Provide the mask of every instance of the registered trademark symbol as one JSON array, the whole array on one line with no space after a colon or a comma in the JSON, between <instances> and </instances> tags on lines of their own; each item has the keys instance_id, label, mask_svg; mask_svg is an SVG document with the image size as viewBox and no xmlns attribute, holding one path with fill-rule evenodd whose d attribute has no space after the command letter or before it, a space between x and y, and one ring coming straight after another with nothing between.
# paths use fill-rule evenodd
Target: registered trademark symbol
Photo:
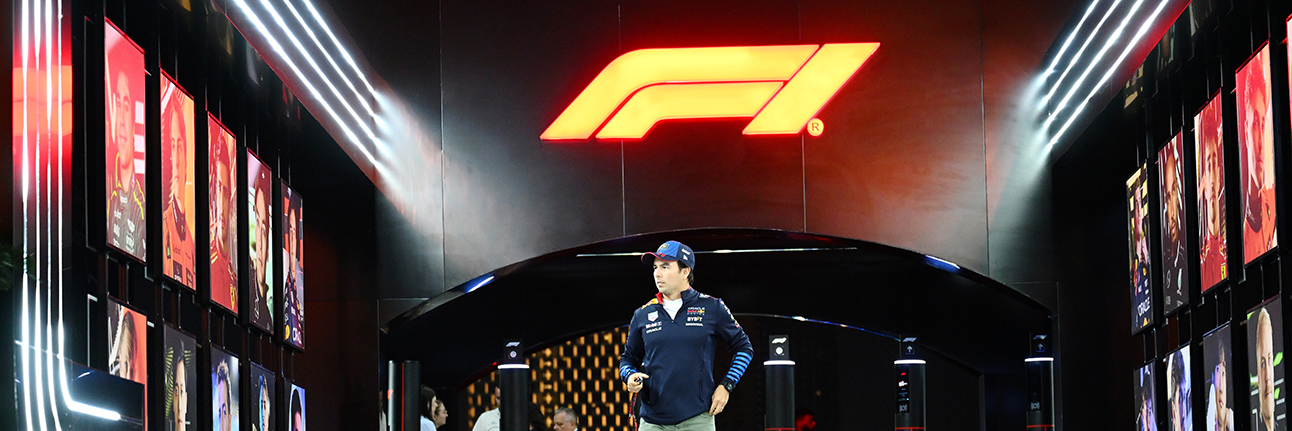
<instances>
[{"instance_id":1,"label":"registered trademark symbol","mask_svg":"<svg viewBox=\"0 0 1292 431\"><path fill-rule=\"evenodd\" d=\"M819 136L823 133L824 129L824 123L821 119L817 118L813 118L808 122L807 126L807 130L810 135L815 137Z\"/></svg>"}]
</instances>

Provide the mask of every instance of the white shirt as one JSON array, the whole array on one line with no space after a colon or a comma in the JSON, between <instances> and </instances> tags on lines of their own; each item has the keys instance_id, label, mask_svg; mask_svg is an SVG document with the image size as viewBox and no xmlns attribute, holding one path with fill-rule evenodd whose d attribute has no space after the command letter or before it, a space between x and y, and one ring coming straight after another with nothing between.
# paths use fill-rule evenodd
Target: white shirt
<instances>
[{"instance_id":1,"label":"white shirt","mask_svg":"<svg viewBox=\"0 0 1292 431\"><path fill-rule=\"evenodd\" d=\"M424 416L420 416L420 431L436 431L436 428L434 424L431 420Z\"/></svg>"},{"instance_id":2,"label":"white shirt","mask_svg":"<svg viewBox=\"0 0 1292 431\"><path fill-rule=\"evenodd\" d=\"M676 313L680 310L683 300L680 298L675 300L665 299L664 300L663 308L668 312L670 318L675 318Z\"/></svg>"},{"instance_id":3,"label":"white shirt","mask_svg":"<svg viewBox=\"0 0 1292 431\"><path fill-rule=\"evenodd\" d=\"M500 423L500 413L498 409L494 409L485 412L480 415L471 431L499 431Z\"/></svg>"}]
</instances>

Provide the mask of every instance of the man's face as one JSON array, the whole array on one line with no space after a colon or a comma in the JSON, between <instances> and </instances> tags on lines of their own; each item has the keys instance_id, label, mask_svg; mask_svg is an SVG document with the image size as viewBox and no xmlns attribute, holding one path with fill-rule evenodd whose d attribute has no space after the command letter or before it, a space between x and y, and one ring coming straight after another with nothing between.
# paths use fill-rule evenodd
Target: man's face
<instances>
[{"instance_id":1,"label":"man's face","mask_svg":"<svg viewBox=\"0 0 1292 431\"><path fill-rule=\"evenodd\" d=\"M174 109L170 119L170 133L166 138L172 151L170 159L171 178L170 199L178 203L182 197L183 187L187 180L187 146L180 109Z\"/></svg>"},{"instance_id":2,"label":"man's face","mask_svg":"<svg viewBox=\"0 0 1292 431\"><path fill-rule=\"evenodd\" d=\"M1167 161L1164 171L1165 171L1164 186L1167 195L1166 210L1166 214L1169 238L1173 241L1177 240L1179 233L1179 217L1180 193L1179 184L1177 176L1177 169L1174 157L1170 157Z\"/></svg>"},{"instance_id":3,"label":"man's face","mask_svg":"<svg viewBox=\"0 0 1292 431\"><path fill-rule=\"evenodd\" d=\"M270 421L271 407L271 401L268 392L268 387L263 385L262 384L260 393L259 402L260 416L259 414L260 424L259 430L263 431L268 429L268 425Z\"/></svg>"},{"instance_id":4,"label":"man's face","mask_svg":"<svg viewBox=\"0 0 1292 431\"><path fill-rule=\"evenodd\" d=\"M678 262L667 261L662 259L656 258L653 265L653 274L656 286L660 293L670 294L679 292L686 282L686 271L682 270Z\"/></svg>"},{"instance_id":5,"label":"man's face","mask_svg":"<svg viewBox=\"0 0 1292 431\"><path fill-rule=\"evenodd\" d=\"M123 72L118 72L116 82L113 90L112 111L111 115L113 128L111 136L116 144L118 169L124 174L133 175L134 153L134 101L131 96L128 76ZM131 178L120 178L123 184L128 184Z\"/></svg>"},{"instance_id":6,"label":"man's face","mask_svg":"<svg viewBox=\"0 0 1292 431\"><path fill-rule=\"evenodd\" d=\"M1219 197L1221 174L1220 158L1214 148L1212 142L1205 145L1201 146L1204 160L1203 167L1202 183L1204 199L1208 202L1215 202ZM1208 206L1214 210L1208 211L1207 218L1205 222L1208 235L1215 235L1218 231L1220 215L1216 204L1211 204Z\"/></svg>"},{"instance_id":7,"label":"man's face","mask_svg":"<svg viewBox=\"0 0 1292 431\"><path fill-rule=\"evenodd\" d=\"M285 232L286 237L284 243L288 245L289 253L294 257L298 256L298 247L297 218L293 212L288 218L288 227L287 232Z\"/></svg>"},{"instance_id":8,"label":"man's face","mask_svg":"<svg viewBox=\"0 0 1292 431\"><path fill-rule=\"evenodd\" d=\"M1273 345L1270 321L1266 314L1261 313L1257 330L1258 390L1260 405L1260 413L1263 420L1267 425L1273 423L1274 406L1275 402L1274 395Z\"/></svg>"},{"instance_id":9,"label":"man's face","mask_svg":"<svg viewBox=\"0 0 1292 431\"><path fill-rule=\"evenodd\" d=\"M574 419L564 412L557 412L553 417L553 431L574 431L575 429Z\"/></svg>"},{"instance_id":10,"label":"man's face","mask_svg":"<svg viewBox=\"0 0 1292 431\"><path fill-rule=\"evenodd\" d=\"M187 379L183 360L182 358L175 364L174 388L173 409L175 420L175 429L182 431L186 429L187 403Z\"/></svg>"},{"instance_id":11,"label":"man's face","mask_svg":"<svg viewBox=\"0 0 1292 431\"><path fill-rule=\"evenodd\" d=\"M266 281L268 276L264 272L269 254L269 239L268 198L263 191L257 190L255 204L255 215L257 220L256 239L256 266L262 278ZM263 280L255 280L259 282Z\"/></svg>"},{"instance_id":12,"label":"man's face","mask_svg":"<svg viewBox=\"0 0 1292 431\"><path fill-rule=\"evenodd\" d=\"M1172 394L1171 398L1172 430L1177 431L1184 431L1183 400L1180 396L1181 394L1178 385L1174 385L1171 389Z\"/></svg>"},{"instance_id":13,"label":"man's face","mask_svg":"<svg viewBox=\"0 0 1292 431\"><path fill-rule=\"evenodd\" d=\"M224 159L217 162L216 183L216 196L211 197L215 204L215 210L211 217L215 218L213 223L217 228L222 230L225 226L226 220L227 202L225 197L230 191L231 186L228 165Z\"/></svg>"},{"instance_id":14,"label":"man's face","mask_svg":"<svg viewBox=\"0 0 1292 431\"><path fill-rule=\"evenodd\" d=\"M231 431L231 415L229 401L228 381L218 379L216 387L216 394L217 398L216 402L218 407L219 416L216 420L220 431Z\"/></svg>"}]
</instances>

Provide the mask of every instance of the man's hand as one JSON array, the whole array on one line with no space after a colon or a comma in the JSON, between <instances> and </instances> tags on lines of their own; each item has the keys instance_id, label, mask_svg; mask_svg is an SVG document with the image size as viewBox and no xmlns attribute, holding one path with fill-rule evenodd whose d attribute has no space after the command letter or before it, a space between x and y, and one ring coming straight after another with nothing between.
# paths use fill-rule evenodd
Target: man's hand
<instances>
[{"instance_id":1,"label":"man's hand","mask_svg":"<svg viewBox=\"0 0 1292 431\"><path fill-rule=\"evenodd\" d=\"M724 386L719 385L714 392L711 405L709 412L710 415L716 415L722 412L728 401L729 393Z\"/></svg>"},{"instance_id":2,"label":"man's hand","mask_svg":"<svg viewBox=\"0 0 1292 431\"><path fill-rule=\"evenodd\" d=\"M627 389L632 393L638 393L642 389L644 380L645 379L649 378L649 375L638 372L640 373L635 373L629 376L627 380Z\"/></svg>"}]
</instances>

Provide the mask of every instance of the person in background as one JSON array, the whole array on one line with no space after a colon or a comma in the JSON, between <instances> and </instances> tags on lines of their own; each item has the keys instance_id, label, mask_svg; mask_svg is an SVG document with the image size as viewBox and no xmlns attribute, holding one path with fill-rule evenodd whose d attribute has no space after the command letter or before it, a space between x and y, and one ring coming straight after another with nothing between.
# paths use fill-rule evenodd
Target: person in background
<instances>
[{"instance_id":1,"label":"person in background","mask_svg":"<svg viewBox=\"0 0 1292 431\"><path fill-rule=\"evenodd\" d=\"M499 431L500 423L500 412L498 408L483 412L478 418L471 431ZM492 394L493 405L497 406L500 405L501 391L500 386L494 386Z\"/></svg>"},{"instance_id":2,"label":"person in background","mask_svg":"<svg viewBox=\"0 0 1292 431\"><path fill-rule=\"evenodd\" d=\"M448 414L444 403L441 399L436 398L432 411L433 412L432 421L437 430L442 430L447 421Z\"/></svg>"},{"instance_id":3,"label":"person in background","mask_svg":"<svg viewBox=\"0 0 1292 431\"><path fill-rule=\"evenodd\" d=\"M553 427L553 431L578 431L578 419L574 411L567 407L563 407L556 410L552 417Z\"/></svg>"},{"instance_id":4,"label":"person in background","mask_svg":"<svg viewBox=\"0 0 1292 431\"><path fill-rule=\"evenodd\" d=\"M528 424L529 422L530 431L547 431L546 424L547 419L538 406L530 404L527 416Z\"/></svg>"},{"instance_id":5,"label":"person in background","mask_svg":"<svg viewBox=\"0 0 1292 431\"><path fill-rule=\"evenodd\" d=\"M420 421L420 431L436 431L437 427L431 419L433 410L437 400L435 392L429 387L422 385L420 389L419 411Z\"/></svg>"}]
</instances>

